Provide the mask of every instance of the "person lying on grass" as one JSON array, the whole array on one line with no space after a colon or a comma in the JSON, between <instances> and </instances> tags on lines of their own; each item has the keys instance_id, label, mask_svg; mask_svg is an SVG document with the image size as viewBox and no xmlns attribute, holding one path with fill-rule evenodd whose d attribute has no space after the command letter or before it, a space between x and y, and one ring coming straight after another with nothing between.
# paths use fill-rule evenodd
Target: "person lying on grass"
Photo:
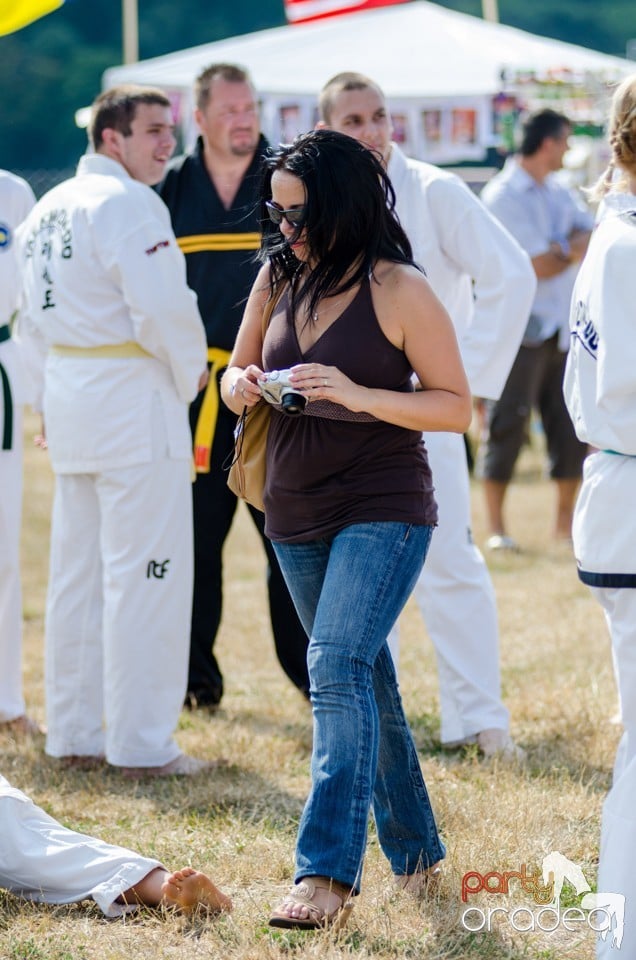
<instances>
[{"instance_id":1,"label":"person lying on grass","mask_svg":"<svg viewBox=\"0 0 636 960\"><path fill-rule=\"evenodd\" d=\"M54 904L74 903L92 898L107 917L118 917L139 907L171 907L187 913L201 909L212 913L231 912L231 899L221 892L207 875L188 866L172 872L157 860L144 857L136 852L66 828L0 775L0 887L31 901Z\"/></svg>"}]
</instances>

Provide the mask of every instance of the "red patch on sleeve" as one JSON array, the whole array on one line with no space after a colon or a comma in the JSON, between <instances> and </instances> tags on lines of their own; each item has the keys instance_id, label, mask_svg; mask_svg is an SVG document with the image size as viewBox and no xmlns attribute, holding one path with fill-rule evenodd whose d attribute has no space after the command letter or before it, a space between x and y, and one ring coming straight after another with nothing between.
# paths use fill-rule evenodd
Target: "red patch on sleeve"
<instances>
[{"instance_id":1,"label":"red patch on sleeve","mask_svg":"<svg viewBox=\"0 0 636 960\"><path fill-rule=\"evenodd\" d=\"M147 249L145 252L148 255L154 254L156 252L161 248L170 246L170 240L164 240L159 242L152 247Z\"/></svg>"}]
</instances>

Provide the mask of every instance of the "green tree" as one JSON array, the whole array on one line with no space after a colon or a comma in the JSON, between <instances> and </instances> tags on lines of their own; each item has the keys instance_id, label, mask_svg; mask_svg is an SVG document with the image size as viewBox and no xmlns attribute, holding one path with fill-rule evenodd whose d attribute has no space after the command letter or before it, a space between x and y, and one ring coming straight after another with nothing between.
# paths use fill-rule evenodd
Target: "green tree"
<instances>
[{"instance_id":1,"label":"green tree","mask_svg":"<svg viewBox=\"0 0 636 960\"><path fill-rule=\"evenodd\" d=\"M16 33L0 38L0 88L6 92L0 100L0 167L21 171L74 166L86 143L85 133L76 126L74 119L76 109L91 103L101 88L101 79L105 68L122 62L122 12L119 0L68 0L61 9ZM235 0L230 4L212 4L206 0L139 0L140 58L146 58L257 29L280 25L285 22L283 0Z\"/></svg>"}]
</instances>

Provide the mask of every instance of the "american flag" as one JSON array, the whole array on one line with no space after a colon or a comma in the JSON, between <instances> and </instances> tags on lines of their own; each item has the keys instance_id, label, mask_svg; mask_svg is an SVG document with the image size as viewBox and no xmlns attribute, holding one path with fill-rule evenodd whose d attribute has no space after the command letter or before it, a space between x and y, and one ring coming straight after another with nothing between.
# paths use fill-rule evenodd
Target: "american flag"
<instances>
[{"instance_id":1,"label":"american flag","mask_svg":"<svg viewBox=\"0 0 636 960\"><path fill-rule=\"evenodd\" d=\"M285 0L285 11L288 22L293 24L376 8L405 2L405 0Z\"/></svg>"}]
</instances>

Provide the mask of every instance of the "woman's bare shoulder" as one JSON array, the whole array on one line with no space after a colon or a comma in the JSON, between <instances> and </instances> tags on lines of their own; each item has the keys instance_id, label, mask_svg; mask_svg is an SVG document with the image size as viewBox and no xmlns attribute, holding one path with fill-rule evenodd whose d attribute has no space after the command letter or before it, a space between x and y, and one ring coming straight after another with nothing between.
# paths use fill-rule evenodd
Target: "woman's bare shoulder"
<instances>
[{"instance_id":1,"label":"woman's bare shoulder","mask_svg":"<svg viewBox=\"0 0 636 960\"><path fill-rule=\"evenodd\" d=\"M409 264L401 263L385 260L381 260L376 263L371 277L374 282L374 295L387 296L404 295L402 296L419 295L431 289L423 273L416 267Z\"/></svg>"},{"instance_id":2,"label":"woman's bare shoulder","mask_svg":"<svg viewBox=\"0 0 636 960\"><path fill-rule=\"evenodd\" d=\"M265 305L270 296L272 288L271 284L272 280L272 271L270 263L265 263L260 268L252 286L249 301L256 304L261 308Z\"/></svg>"}]
</instances>

